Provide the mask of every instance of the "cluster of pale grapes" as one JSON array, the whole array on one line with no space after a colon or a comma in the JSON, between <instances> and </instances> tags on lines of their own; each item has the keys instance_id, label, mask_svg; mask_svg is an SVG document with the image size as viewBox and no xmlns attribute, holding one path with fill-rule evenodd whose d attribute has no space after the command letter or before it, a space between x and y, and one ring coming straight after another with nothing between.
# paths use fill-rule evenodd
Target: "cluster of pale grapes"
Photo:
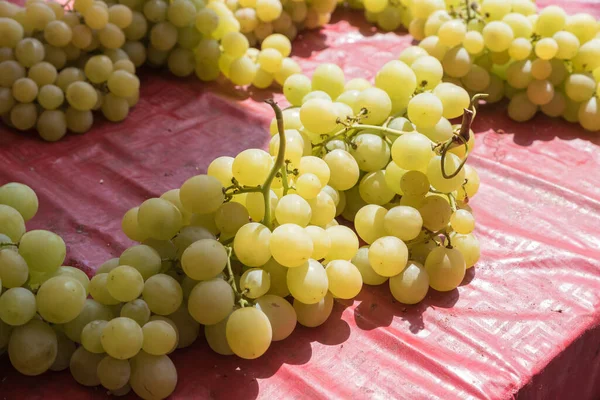
<instances>
[{"instance_id":1,"label":"cluster of pale grapes","mask_svg":"<svg viewBox=\"0 0 600 400\"><path fill-rule=\"evenodd\" d=\"M128 49L130 43L126 41L126 33L132 23L132 11L124 5L109 5L91 0L78 3L78 12L64 10L62 5L56 2L30 1L23 8L0 0L0 114L6 124L20 131L25 131L35 128L45 141L58 141L68 132L83 133L89 130L93 123L93 110L100 110L109 121L121 121L128 115L129 109L138 102L140 81L135 74L136 67L122 47L135 53L135 48Z\"/></svg>"},{"instance_id":2,"label":"cluster of pale grapes","mask_svg":"<svg viewBox=\"0 0 600 400\"><path fill-rule=\"evenodd\" d=\"M471 93L488 93L487 103L497 102L505 97L509 98L508 117L520 122L530 120L539 111L551 117L561 117L570 122L579 122L584 129L591 131L600 131L600 24L593 16L583 13L569 15L559 6L549 6L538 12L535 2L528 0L465 0L412 0L400 2L406 4L405 11L410 14L408 27L411 35L420 41L419 47L437 59L439 68L443 70L444 80L465 88ZM382 16L390 6L387 0L363 0L367 14L381 10Z\"/></svg>"}]
</instances>

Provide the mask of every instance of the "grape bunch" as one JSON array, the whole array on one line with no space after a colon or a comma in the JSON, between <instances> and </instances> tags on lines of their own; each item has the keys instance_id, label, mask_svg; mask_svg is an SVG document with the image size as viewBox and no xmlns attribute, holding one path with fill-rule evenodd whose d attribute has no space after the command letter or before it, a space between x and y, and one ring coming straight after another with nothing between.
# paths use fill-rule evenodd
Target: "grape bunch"
<instances>
[{"instance_id":1,"label":"grape bunch","mask_svg":"<svg viewBox=\"0 0 600 400\"><path fill-rule=\"evenodd\" d=\"M414 16L409 25L409 32L420 42L419 46L440 62L444 72L444 80L465 88L471 93L488 93L487 102L493 103L509 97L508 114L513 120L521 122L530 120L539 111L551 117L561 117L570 122L579 122L584 129L591 131L600 131L600 26L593 16L583 13L569 15L559 6L548 6L538 13L535 3L529 0L502 1L498 0L466 1L414 0L408 8Z\"/></svg>"},{"instance_id":2,"label":"grape bunch","mask_svg":"<svg viewBox=\"0 0 600 400\"><path fill-rule=\"evenodd\" d=\"M28 1L24 8L2 1L0 7L0 114L6 124L22 131L35 128L43 139L49 141L59 141L68 130L74 133L83 133L89 130L94 122L92 111L99 110L110 121L121 121L128 115L129 109L138 102L140 81L135 74L136 68L122 47L126 46L124 33L132 22L132 14L129 8L119 4L108 6L104 3L91 1L78 4L77 12L65 10L56 2Z\"/></svg>"}]
</instances>

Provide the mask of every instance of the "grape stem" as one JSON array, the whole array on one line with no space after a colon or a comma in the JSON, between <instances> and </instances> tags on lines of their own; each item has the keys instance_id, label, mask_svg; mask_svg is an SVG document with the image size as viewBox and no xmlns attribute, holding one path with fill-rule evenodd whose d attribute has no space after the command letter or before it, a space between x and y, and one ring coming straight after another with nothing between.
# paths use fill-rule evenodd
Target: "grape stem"
<instances>
[{"instance_id":1,"label":"grape stem","mask_svg":"<svg viewBox=\"0 0 600 400\"><path fill-rule=\"evenodd\" d=\"M281 169L281 176L283 187L283 195L285 196L288 192L290 188L289 187L287 173L287 166L283 166Z\"/></svg>"},{"instance_id":2,"label":"grape stem","mask_svg":"<svg viewBox=\"0 0 600 400\"><path fill-rule=\"evenodd\" d=\"M0 243L0 248L5 247L19 247L18 243L13 243L7 242L9 243Z\"/></svg>"},{"instance_id":3,"label":"grape stem","mask_svg":"<svg viewBox=\"0 0 600 400\"><path fill-rule=\"evenodd\" d=\"M283 118L281 109L273 99L269 99L264 101L271 106L275 113L279 138L279 151L275 162L267 178L262 186L261 190L263 194L265 213L262 223L270 229L272 228L271 213L271 208L270 193L271 185L277 173L281 171L282 176L287 176L287 172L282 170L286 169L285 162L286 141Z\"/></svg>"},{"instance_id":4,"label":"grape stem","mask_svg":"<svg viewBox=\"0 0 600 400\"><path fill-rule=\"evenodd\" d=\"M232 269L231 263L232 253L232 248L226 245L227 255L228 253L227 262L227 271L229 276L227 282L232 288L240 306L243 308L249 305L248 301L245 300L242 295L239 291L237 287Z\"/></svg>"}]
</instances>

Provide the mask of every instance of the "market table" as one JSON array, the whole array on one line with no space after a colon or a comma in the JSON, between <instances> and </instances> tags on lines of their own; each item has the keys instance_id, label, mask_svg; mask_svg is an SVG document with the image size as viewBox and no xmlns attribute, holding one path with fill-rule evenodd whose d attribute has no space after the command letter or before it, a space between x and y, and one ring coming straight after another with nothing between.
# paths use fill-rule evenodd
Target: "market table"
<instances>
[{"instance_id":1,"label":"market table","mask_svg":"<svg viewBox=\"0 0 600 400\"><path fill-rule=\"evenodd\" d=\"M504 103L481 108L476 121L477 144L469 162L478 169L483 186L471 203L477 218L476 233L482 245L482 258L458 289L448 293L431 292L421 304L409 307L395 302L386 287L365 287L354 301L338 301L328 322L314 330L299 326L287 340L273 343L267 354L254 362L214 354L201 336L192 347L173 353L180 380L172 399L512 399L598 399L600 390L600 136L563 121L539 116L524 125L509 121ZM43 143L32 134L19 134L0 126L0 182L19 181L34 187L40 198L40 212L27 226L52 230L62 235L68 245L67 263L92 274L97 266L132 244L120 231L121 216L131 207L178 186L191 176L203 172L215 156L236 154L247 147L267 147L271 110L261 101L272 96L281 100L278 90L239 90L224 81L204 85L195 79L177 79L163 71L143 71L141 99L126 121L115 125L101 120L84 136L71 135L56 144ZM339 64L349 77L372 77L378 68L412 42L407 33L383 34L366 24L361 13L337 12L327 29L303 34L294 44L294 57L308 73L325 60ZM33 378L19 375L4 356L0 362L0 396L4 399L97 399L106 397L105 389L78 386L67 371ZM596 0L563 1L569 13L584 11L600 16L600 3Z\"/></svg>"}]
</instances>

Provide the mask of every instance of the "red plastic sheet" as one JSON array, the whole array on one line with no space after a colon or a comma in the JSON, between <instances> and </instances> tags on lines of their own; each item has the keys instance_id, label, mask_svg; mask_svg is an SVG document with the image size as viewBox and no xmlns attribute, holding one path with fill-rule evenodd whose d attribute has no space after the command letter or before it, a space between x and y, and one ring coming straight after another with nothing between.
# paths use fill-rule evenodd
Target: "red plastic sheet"
<instances>
[{"instance_id":1,"label":"red plastic sheet","mask_svg":"<svg viewBox=\"0 0 600 400\"><path fill-rule=\"evenodd\" d=\"M173 355L180 377L173 399L510 399L596 399L600 397L600 165L600 135L584 132L579 126L539 116L527 124L515 124L507 118L505 104L481 108L476 121L477 145L470 161L479 171L483 187L471 203L477 218L477 233L482 245L482 258L458 289L446 294L431 292L421 304L412 307L396 303L385 286L364 288L355 301L337 302L329 322L316 329L298 327L289 339L275 343L264 357L253 361L215 355L201 338L191 347ZM177 79L162 71L142 73L142 100L123 124L97 123L91 132L52 144L43 143L33 135L22 135L0 127L0 183L19 180L35 188L41 200L40 213L27 226L57 231L68 243L68 263L91 273L104 260L117 255L132 243L120 232L121 215L144 200L181 185L188 177L205 171L209 162L218 155L233 155L249 147L266 147L270 136L266 129L272 113L261 101L273 95L270 91L240 91L223 81L208 86L193 79ZM307 73L324 60L339 64L350 77L372 77L379 66L394 58L412 39L406 34L381 34L365 24L361 14L340 12L324 31L305 33L294 45L294 56ZM90 389L77 385L66 371L33 378L18 375L5 357L0 363L0 396L4 399L98 399L107 396L102 388ZM569 12L585 11L600 15L598 1L564 1Z\"/></svg>"}]
</instances>

